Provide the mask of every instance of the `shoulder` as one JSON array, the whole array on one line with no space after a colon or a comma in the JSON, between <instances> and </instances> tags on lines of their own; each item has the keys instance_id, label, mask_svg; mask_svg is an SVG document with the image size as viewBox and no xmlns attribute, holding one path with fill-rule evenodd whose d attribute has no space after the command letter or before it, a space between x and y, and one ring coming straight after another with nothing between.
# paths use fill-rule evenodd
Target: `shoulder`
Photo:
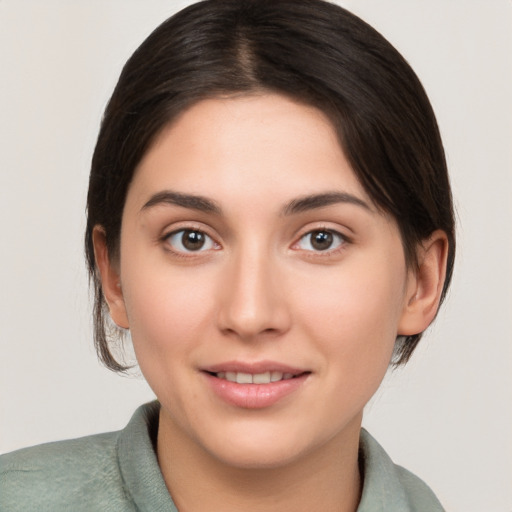
<instances>
[{"instance_id":1,"label":"shoulder","mask_svg":"<svg viewBox=\"0 0 512 512\"><path fill-rule=\"evenodd\" d=\"M396 512L444 512L443 507L431 489L422 480L406 469L395 464L380 445L364 428L361 432L360 450L364 476L363 492L358 512L375 512L392 510Z\"/></svg>"},{"instance_id":2,"label":"shoulder","mask_svg":"<svg viewBox=\"0 0 512 512\"><path fill-rule=\"evenodd\" d=\"M0 457L0 512L82 512L96 510L104 512L132 512L136 510L169 511L175 509L160 471L154 449L154 441L158 427L159 404L155 402L138 407L124 430L71 440L45 444L13 452Z\"/></svg>"},{"instance_id":3,"label":"shoulder","mask_svg":"<svg viewBox=\"0 0 512 512\"><path fill-rule=\"evenodd\" d=\"M16 451L0 457L0 511L7 512L35 510L39 511L82 510L89 509L96 502L101 510L126 510L118 506L124 502L122 480L118 468L116 451L118 433L114 432L76 439L45 444Z\"/></svg>"}]
</instances>

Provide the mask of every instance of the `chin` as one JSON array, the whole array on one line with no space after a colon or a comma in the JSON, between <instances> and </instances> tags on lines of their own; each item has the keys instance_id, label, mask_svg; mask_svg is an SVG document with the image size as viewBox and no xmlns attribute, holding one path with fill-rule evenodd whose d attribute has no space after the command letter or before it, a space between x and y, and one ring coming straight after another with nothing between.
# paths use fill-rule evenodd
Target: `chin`
<instances>
[{"instance_id":1,"label":"chin","mask_svg":"<svg viewBox=\"0 0 512 512\"><path fill-rule=\"evenodd\" d=\"M277 469L285 467L291 464L295 461L301 458L302 453L292 449L286 450L286 447L280 446L275 446L279 443L274 439L273 446L245 446L238 443L229 447L229 450L219 450L211 454L223 465L242 470Z\"/></svg>"},{"instance_id":2,"label":"chin","mask_svg":"<svg viewBox=\"0 0 512 512\"><path fill-rule=\"evenodd\" d=\"M258 425L257 429L253 424L250 428L241 427L215 439L211 438L202 444L215 459L226 466L242 469L279 469L290 465L297 461L312 455L328 443L332 436L328 434L313 436L307 430L301 431L290 428L269 428L269 425Z\"/></svg>"}]
</instances>

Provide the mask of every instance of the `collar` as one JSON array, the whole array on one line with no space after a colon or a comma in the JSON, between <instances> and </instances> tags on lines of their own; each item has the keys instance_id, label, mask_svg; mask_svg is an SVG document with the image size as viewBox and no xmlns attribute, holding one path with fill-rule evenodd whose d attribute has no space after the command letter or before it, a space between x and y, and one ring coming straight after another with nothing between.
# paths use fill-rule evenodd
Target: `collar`
<instances>
[{"instance_id":1,"label":"collar","mask_svg":"<svg viewBox=\"0 0 512 512\"><path fill-rule=\"evenodd\" d=\"M142 512L178 512L168 491L158 464L155 448L160 404L156 401L138 408L125 429L120 432L117 442L117 457L125 491L136 505L137 509ZM359 454L363 480L363 487L361 499L357 512L412 512L420 510L424 512L444 512L443 508L428 486L410 472L394 463L378 443L365 429L361 429Z\"/></svg>"}]
</instances>

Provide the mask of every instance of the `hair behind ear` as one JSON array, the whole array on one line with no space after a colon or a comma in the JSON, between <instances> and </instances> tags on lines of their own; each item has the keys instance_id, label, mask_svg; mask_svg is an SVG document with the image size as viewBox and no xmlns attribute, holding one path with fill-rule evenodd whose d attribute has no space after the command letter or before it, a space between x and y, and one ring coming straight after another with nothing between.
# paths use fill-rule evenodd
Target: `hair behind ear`
<instances>
[{"instance_id":1,"label":"hair behind ear","mask_svg":"<svg viewBox=\"0 0 512 512\"><path fill-rule=\"evenodd\" d=\"M408 345L414 337L424 332L435 318L444 294L449 247L448 237L444 231L436 230L417 247L417 266L410 270L407 287L406 302L398 328L398 336L393 360L393 364L401 364L409 358L415 345L409 349ZM399 360L395 357L399 354Z\"/></svg>"},{"instance_id":2,"label":"hair behind ear","mask_svg":"<svg viewBox=\"0 0 512 512\"><path fill-rule=\"evenodd\" d=\"M104 229L97 224L92 231L91 242L94 252L94 272L92 281L95 289L96 300L94 306L95 345L99 359L110 369L117 372L126 372L131 367L121 364L113 355L111 349L112 341L116 345L123 344L125 331L129 327L121 289L118 269L109 253ZM124 316L119 316L124 309Z\"/></svg>"}]
</instances>

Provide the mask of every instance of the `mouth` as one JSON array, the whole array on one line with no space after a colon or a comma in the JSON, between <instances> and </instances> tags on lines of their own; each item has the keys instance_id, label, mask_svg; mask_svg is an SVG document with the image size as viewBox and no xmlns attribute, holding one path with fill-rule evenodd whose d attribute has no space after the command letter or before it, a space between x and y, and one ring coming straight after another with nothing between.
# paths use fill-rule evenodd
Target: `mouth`
<instances>
[{"instance_id":1,"label":"mouth","mask_svg":"<svg viewBox=\"0 0 512 512\"><path fill-rule=\"evenodd\" d=\"M258 373L253 373L229 371L220 371L218 372L206 372L211 375L220 379L239 384L268 384L285 380L293 379L310 372L304 372L296 373L276 371L269 371Z\"/></svg>"},{"instance_id":2,"label":"mouth","mask_svg":"<svg viewBox=\"0 0 512 512\"><path fill-rule=\"evenodd\" d=\"M285 398L295 396L310 379L311 371L292 367L274 362L264 361L256 363L243 363L234 361L216 365L202 369L202 373L206 376L211 390L223 401L238 408L249 409L260 409L273 406L278 403L286 403Z\"/></svg>"}]
</instances>

